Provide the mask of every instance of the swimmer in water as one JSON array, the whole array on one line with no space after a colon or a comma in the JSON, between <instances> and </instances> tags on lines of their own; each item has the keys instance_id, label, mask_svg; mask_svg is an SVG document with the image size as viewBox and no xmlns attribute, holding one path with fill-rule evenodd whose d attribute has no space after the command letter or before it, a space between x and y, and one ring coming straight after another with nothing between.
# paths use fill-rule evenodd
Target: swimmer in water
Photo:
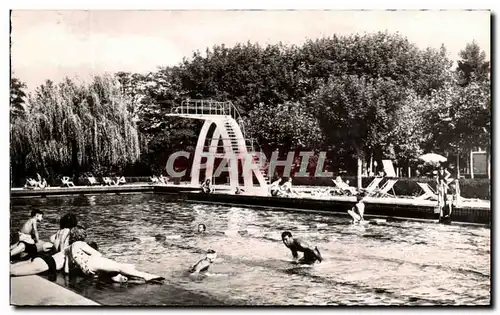
<instances>
[{"instance_id":1,"label":"swimmer in water","mask_svg":"<svg viewBox=\"0 0 500 315\"><path fill-rule=\"evenodd\" d=\"M317 261L321 263L323 259L317 247L314 247L314 249L301 240L297 238L293 238L291 232L287 231L282 233L282 240L286 247L288 247L291 251L295 262L302 264L312 264ZM303 252L304 254L302 258L298 260L298 252Z\"/></svg>"},{"instance_id":2,"label":"swimmer in water","mask_svg":"<svg viewBox=\"0 0 500 315\"><path fill-rule=\"evenodd\" d=\"M192 274L197 274L207 272L210 266L215 260L217 257L217 253L213 250L209 249L206 254L206 257L197 262L189 271Z\"/></svg>"},{"instance_id":3,"label":"swimmer in water","mask_svg":"<svg viewBox=\"0 0 500 315\"><path fill-rule=\"evenodd\" d=\"M225 235L225 233L220 231L215 231L207 232L207 229L205 224L199 224L197 229L198 233L198 234L207 235Z\"/></svg>"},{"instance_id":4,"label":"swimmer in water","mask_svg":"<svg viewBox=\"0 0 500 315\"><path fill-rule=\"evenodd\" d=\"M199 224L198 227L198 233L202 234L206 233L206 228L205 224Z\"/></svg>"}]
</instances>

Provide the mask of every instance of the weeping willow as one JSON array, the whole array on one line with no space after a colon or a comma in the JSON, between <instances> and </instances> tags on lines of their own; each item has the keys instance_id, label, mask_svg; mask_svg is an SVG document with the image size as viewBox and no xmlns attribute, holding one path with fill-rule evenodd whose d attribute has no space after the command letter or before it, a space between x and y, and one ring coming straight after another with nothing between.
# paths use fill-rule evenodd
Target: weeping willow
<instances>
[{"instance_id":1,"label":"weeping willow","mask_svg":"<svg viewBox=\"0 0 500 315\"><path fill-rule=\"evenodd\" d=\"M94 77L91 83L86 85L77 85L68 78L56 86L50 80L38 88L29 96L27 114L21 119L17 119L11 123L11 161L14 167L22 167L47 174L54 172L74 173L84 171L99 173L104 166L118 170L129 164L137 161L140 155L140 147L138 133L134 118L128 109L132 107L130 98L122 94L118 82L111 76Z\"/></svg>"}]
</instances>

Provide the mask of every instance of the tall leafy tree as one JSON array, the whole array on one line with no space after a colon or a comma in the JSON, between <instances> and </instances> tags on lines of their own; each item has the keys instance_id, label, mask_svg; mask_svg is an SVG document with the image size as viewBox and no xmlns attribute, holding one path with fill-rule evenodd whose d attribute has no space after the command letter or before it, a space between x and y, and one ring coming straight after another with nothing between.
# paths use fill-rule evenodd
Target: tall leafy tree
<instances>
[{"instance_id":1,"label":"tall leafy tree","mask_svg":"<svg viewBox=\"0 0 500 315\"><path fill-rule=\"evenodd\" d=\"M458 77L459 83L461 86L465 86L472 82L472 81L481 82L489 81L490 73L490 62L486 60L486 56L485 52L481 50L478 44L474 41L467 44L465 48L458 53L461 58L458 62L456 70Z\"/></svg>"},{"instance_id":2,"label":"tall leafy tree","mask_svg":"<svg viewBox=\"0 0 500 315\"><path fill-rule=\"evenodd\" d=\"M26 111L26 105L25 101L26 97L25 88L26 90L26 84L17 78L13 77L12 76L10 84L10 113L11 119L24 116Z\"/></svg>"},{"instance_id":3,"label":"tall leafy tree","mask_svg":"<svg viewBox=\"0 0 500 315\"><path fill-rule=\"evenodd\" d=\"M309 100L310 106L315 108L317 116L320 120L327 139L332 143L348 147L355 152L358 159L358 186L361 186L361 174L362 162L368 154L377 150L387 149L391 144L393 131L398 125L398 115L407 97L406 89L400 88L394 80L388 79L378 79L368 78L364 76L345 75L332 78L317 91Z\"/></svg>"},{"instance_id":4,"label":"tall leafy tree","mask_svg":"<svg viewBox=\"0 0 500 315\"><path fill-rule=\"evenodd\" d=\"M83 171L91 171L97 173L122 170L127 164L136 161L140 153L137 129L132 117L127 109L130 100L120 92L118 82L108 76L94 78L92 82L85 86L79 86L68 79L57 85L49 81L36 89L29 99L30 106L25 119L16 121L11 128L11 157L17 168L25 168L32 172L36 171L46 175L69 174L77 175Z\"/></svg>"},{"instance_id":5,"label":"tall leafy tree","mask_svg":"<svg viewBox=\"0 0 500 315\"><path fill-rule=\"evenodd\" d=\"M244 125L249 137L255 138L265 151L271 151L276 148L280 148L285 150L308 149L314 150L320 148L323 143L323 136L318 119L311 113L307 109L303 104L297 103L286 103L273 106L262 104L250 111L245 119Z\"/></svg>"}]
</instances>

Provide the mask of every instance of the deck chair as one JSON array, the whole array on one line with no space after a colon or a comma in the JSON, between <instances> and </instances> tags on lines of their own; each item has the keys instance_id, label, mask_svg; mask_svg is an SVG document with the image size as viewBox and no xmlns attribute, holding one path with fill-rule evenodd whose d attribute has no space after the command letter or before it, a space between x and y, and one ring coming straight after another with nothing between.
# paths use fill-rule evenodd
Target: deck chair
<instances>
[{"instance_id":1,"label":"deck chair","mask_svg":"<svg viewBox=\"0 0 500 315\"><path fill-rule=\"evenodd\" d=\"M396 175L393 164L391 160L382 160L383 168L385 172L387 177L396 177Z\"/></svg>"},{"instance_id":2,"label":"deck chair","mask_svg":"<svg viewBox=\"0 0 500 315\"><path fill-rule=\"evenodd\" d=\"M73 181L70 180L70 177L65 176L61 179L62 183L62 187L73 187L75 186L73 182Z\"/></svg>"},{"instance_id":3,"label":"deck chair","mask_svg":"<svg viewBox=\"0 0 500 315\"><path fill-rule=\"evenodd\" d=\"M424 200L428 199L433 200L438 200L438 196L436 192L427 184L429 183L418 183L417 181L417 183L421 188L424 192L424 194L420 196L419 196L415 199Z\"/></svg>"},{"instance_id":4,"label":"deck chair","mask_svg":"<svg viewBox=\"0 0 500 315\"><path fill-rule=\"evenodd\" d=\"M163 176L164 175L160 175L159 179L158 177L158 182L161 184L166 184L164 185L168 184L168 178Z\"/></svg>"},{"instance_id":5,"label":"deck chair","mask_svg":"<svg viewBox=\"0 0 500 315\"><path fill-rule=\"evenodd\" d=\"M31 178L27 178L26 183L24 187L26 189L31 189L38 188L40 187L39 182Z\"/></svg>"},{"instance_id":6,"label":"deck chair","mask_svg":"<svg viewBox=\"0 0 500 315\"><path fill-rule=\"evenodd\" d=\"M104 184L109 186L113 184L113 182L111 178L109 177L103 177L103 182Z\"/></svg>"},{"instance_id":7,"label":"deck chair","mask_svg":"<svg viewBox=\"0 0 500 315\"><path fill-rule=\"evenodd\" d=\"M383 180L383 177L375 177L372 181L367 187L362 189L364 193L369 194L373 193L376 189L379 189L379 185L382 180Z\"/></svg>"},{"instance_id":8,"label":"deck chair","mask_svg":"<svg viewBox=\"0 0 500 315\"><path fill-rule=\"evenodd\" d=\"M113 184L117 186L121 184L125 184L126 182L125 177L121 176L122 177L118 177L117 176L116 181L112 181L112 185Z\"/></svg>"},{"instance_id":9,"label":"deck chair","mask_svg":"<svg viewBox=\"0 0 500 315\"><path fill-rule=\"evenodd\" d=\"M159 182L158 176L157 178L155 175L151 177L150 176L151 184L158 184Z\"/></svg>"},{"instance_id":10,"label":"deck chair","mask_svg":"<svg viewBox=\"0 0 500 315\"><path fill-rule=\"evenodd\" d=\"M336 188L338 188L343 195L356 195L357 193L357 189L354 187L350 186L341 179L339 180L335 179L334 181L332 178L332 182L335 184Z\"/></svg>"},{"instance_id":11,"label":"deck chair","mask_svg":"<svg viewBox=\"0 0 500 315\"><path fill-rule=\"evenodd\" d=\"M396 179L388 179L386 183L379 189L376 189L372 192L371 196L382 197L394 197L395 195L395 193L393 187L398 180ZM391 189L392 191L392 195L388 193Z\"/></svg>"}]
</instances>

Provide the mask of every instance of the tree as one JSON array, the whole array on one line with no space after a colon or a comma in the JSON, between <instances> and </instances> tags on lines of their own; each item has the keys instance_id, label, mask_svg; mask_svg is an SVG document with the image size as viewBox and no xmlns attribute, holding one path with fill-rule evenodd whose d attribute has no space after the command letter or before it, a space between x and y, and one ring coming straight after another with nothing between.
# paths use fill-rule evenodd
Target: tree
<instances>
[{"instance_id":1,"label":"tree","mask_svg":"<svg viewBox=\"0 0 500 315\"><path fill-rule=\"evenodd\" d=\"M471 81L475 81L480 82L489 81L490 71L490 63L486 60L486 56L485 52L481 50L478 44L474 41L466 45L465 49L460 51L459 56L463 59L458 61L458 65L456 69L458 77L459 83L462 87L468 85Z\"/></svg>"},{"instance_id":2,"label":"tree","mask_svg":"<svg viewBox=\"0 0 500 315\"><path fill-rule=\"evenodd\" d=\"M287 102L276 106L266 105L262 104L248 113L244 121L244 127L249 137L256 138L259 144L267 151L271 151L277 148L283 148L285 151L299 149L308 149L312 150L320 148L323 142L323 138L318 119L311 113L307 109L303 104Z\"/></svg>"},{"instance_id":3,"label":"tree","mask_svg":"<svg viewBox=\"0 0 500 315\"><path fill-rule=\"evenodd\" d=\"M26 88L26 84L18 79L19 78L12 77L10 87L10 113L11 119L24 116L26 111L25 105L25 101L26 95L24 91Z\"/></svg>"},{"instance_id":4,"label":"tree","mask_svg":"<svg viewBox=\"0 0 500 315\"><path fill-rule=\"evenodd\" d=\"M444 85L449 75L449 69L452 63L447 57L446 49L442 46L439 50L431 49L421 50L406 38L398 34L392 34L385 32L379 32L371 34L327 37L315 40L310 40L297 50L297 58L300 62L299 70L303 72L301 76L307 93L311 93L321 85L327 82L332 76L353 75L375 78L386 78L395 81L399 85L413 90L420 96L427 95Z\"/></svg>"},{"instance_id":5,"label":"tree","mask_svg":"<svg viewBox=\"0 0 500 315\"><path fill-rule=\"evenodd\" d=\"M149 166L154 173L161 172L165 167L170 154L179 150L193 150L197 140L196 130L201 127L200 122L196 120L167 116L175 106L180 105L187 96L180 84L181 74L179 67L166 67L144 75L125 73L117 73L116 75L121 83L123 91L130 97L135 100L133 114L137 124L141 141L141 162Z\"/></svg>"},{"instance_id":6,"label":"tree","mask_svg":"<svg viewBox=\"0 0 500 315\"><path fill-rule=\"evenodd\" d=\"M246 43L248 44L238 44L228 49L225 45L215 46L210 50L208 48L204 57L200 52L195 52L191 59L185 59L180 68L181 84L191 98L213 98L221 101L230 100L244 114L259 104L279 104L289 101L296 101L304 95L299 87L300 76L297 71L298 65L296 58L296 47L287 47L282 44L269 45L262 47L257 44Z\"/></svg>"},{"instance_id":7,"label":"tree","mask_svg":"<svg viewBox=\"0 0 500 315\"><path fill-rule=\"evenodd\" d=\"M396 110L394 114L396 118L393 129L389 131L387 136L389 145L384 152L386 157L390 158L396 161L398 165L403 165L410 166L423 152L422 146L429 140L429 134L424 127L426 123L424 119L424 114L428 108L427 98L418 97L414 91L408 90L406 96Z\"/></svg>"},{"instance_id":8,"label":"tree","mask_svg":"<svg viewBox=\"0 0 500 315\"><path fill-rule=\"evenodd\" d=\"M399 86L393 79L375 79L364 76L359 77L355 75L344 75L337 77L332 77L326 84L322 85L314 95L308 101L309 106L314 109L327 138L330 143L348 147L355 152L358 159L358 187L361 187L361 174L362 162L368 154L377 150L387 149L393 139L393 131L398 125L399 118L397 114L401 112L403 104L408 96L407 90Z\"/></svg>"},{"instance_id":9,"label":"tree","mask_svg":"<svg viewBox=\"0 0 500 315\"><path fill-rule=\"evenodd\" d=\"M136 125L127 109L131 101L120 92L118 82L108 76L94 78L88 86L78 86L68 79L57 85L49 81L37 88L29 98L29 109L25 119L16 121L11 129L11 159L18 173L23 173L25 168L29 171L56 176L60 174L77 174L83 171L89 171L100 173L102 167L105 172L122 170L127 164L135 162L139 156L140 152Z\"/></svg>"},{"instance_id":10,"label":"tree","mask_svg":"<svg viewBox=\"0 0 500 315\"><path fill-rule=\"evenodd\" d=\"M480 82L471 81L467 86L451 85L448 89L444 89L435 93L429 101L431 106L425 117L428 125L429 132L432 136L430 139L433 144L438 146L441 150L455 152L460 149L461 150L469 151L476 147L489 147L491 135L491 106L490 85L488 81Z\"/></svg>"}]
</instances>

